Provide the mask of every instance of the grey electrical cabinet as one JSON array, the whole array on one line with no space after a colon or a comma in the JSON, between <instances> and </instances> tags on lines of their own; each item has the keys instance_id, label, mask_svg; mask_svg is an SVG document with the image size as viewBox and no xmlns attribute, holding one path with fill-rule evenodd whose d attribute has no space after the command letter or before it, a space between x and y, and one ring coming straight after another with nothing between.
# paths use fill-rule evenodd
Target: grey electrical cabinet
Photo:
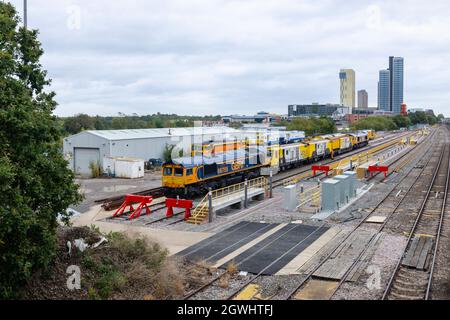
<instances>
[{"instance_id":1,"label":"grey electrical cabinet","mask_svg":"<svg viewBox=\"0 0 450 320\"><path fill-rule=\"evenodd\" d=\"M283 191L284 197L283 208L288 211L295 211L297 207L298 203L298 201L297 190L296 185L292 185L285 187Z\"/></svg>"},{"instance_id":2,"label":"grey electrical cabinet","mask_svg":"<svg viewBox=\"0 0 450 320\"><path fill-rule=\"evenodd\" d=\"M339 189L340 201L341 206L342 206L346 205L349 201L350 200L349 183L350 178L346 175L338 175L332 178L341 182Z\"/></svg>"},{"instance_id":3,"label":"grey electrical cabinet","mask_svg":"<svg viewBox=\"0 0 450 320\"><path fill-rule=\"evenodd\" d=\"M343 174L349 177L349 190L350 198L356 197L357 191L357 173L352 171L347 171Z\"/></svg>"},{"instance_id":4,"label":"grey electrical cabinet","mask_svg":"<svg viewBox=\"0 0 450 320\"><path fill-rule=\"evenodd\" d=\"M339 190L341 185L341 181L340 180L332 179L328 179L322 182L322 210L327 211L334 211L338 209L339 208L340 198L340 192Z\"/></svg>"}]
</instances>

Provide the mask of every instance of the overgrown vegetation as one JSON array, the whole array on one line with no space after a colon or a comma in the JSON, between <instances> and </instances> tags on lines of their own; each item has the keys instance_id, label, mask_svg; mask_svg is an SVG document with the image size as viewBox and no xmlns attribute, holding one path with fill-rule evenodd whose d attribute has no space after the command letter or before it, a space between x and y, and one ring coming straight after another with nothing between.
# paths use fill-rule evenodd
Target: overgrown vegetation
<instances>
[{"instance_id":1,"label":"overgrown vegetation","mask_svg":"<svg viewBox=\"0 0 450 320\"><path fill-rule=\"evenodd\" d=\"M172 153L176 145L166 144L164 149L163 152L163 156L164 162L170 162L172 159Z\"/></svg>"},{"instance_id":2,"label":"overgrown vegetation","mask_svg":"<svg viewBox=\"0 0 450 320\"><path fill-rule=\"evenodd\" d=\"M64 218L68 216L66 210L69 205L77 203L81 198L74 183L74 177L60 151L61 131L57 120L52 114L56 105L54 92L47 92L43 90L51 84L39 61L43 53L40 43L37 39L38 31L19 28L20 21L16 10L10 3L0 2L0 191L0 298L15 298L18 287L25 283L35 271L45 269L53 258L55 251L57 220L58 215Z\"/></svg>"},{"instance_id":3,"label":"overgrown vegetation","mask_svg":"<svg viewBox=\"0 0 450 320\"><path fill-rule=\"evenodd\" d=\"M168 251L155 243L150 243L143 237L129 237L120 233L113 233L108 236L108 244L102 247L94 249L89 249L83 253L82 267L86 270L86 277L82 279L91 299L105 299L123 297L141 299L150 295L155 299L166 299L182 295L184 288L181 276L174 265L167 260Z\"/></svg>"},{"instance_id":4,"label":"overgrown vegetation","mask_svg":"<svg viewBox=\"0 0 450 320\"><path fill-rule=\"evenodd\" d=\"M397 130L401 128L407 128L411 126L411 125L422 124L434 125L444 118L443 115L436 116L428 114L424 112L414 112L416 113L411 113L406 116L399 115L393 116L375 116L362 119L358 121L351 126L351 129L356 130L372 129L378 131Z\"/></svg>"},{"instance_id":5,"label":"overgrown vegetation","mask_svg":"<svg viewBox=\"0 0 450 320\"><path fill-rule=\"evenodd\" d=\"M105 299L173 299L183 296L186 283L178 261L172 258L168 258L168 251L157 244L149 241L137 234L130 236L120 233L101 234L97 228L79 227L60 227L58 231L58 245L57 256L52 262L48 272L38 274L22 289L22 298L29 299L92 299L96 300ZM66 268L71 265L80 267L81 285L80 290L69 290L66 285L67 279L70 275L66 273ZM99 241L103 235L108 240L95 248L91 247L82 252L73 246L70 256L68 252L67 241L74 243L74 239L83 239L91 246Z\"/></svg>"},{"instance_id":6,"label":"overgrown vegetation","mask_svg":"<svg viewBox=\"0 0 450 320\"><path fill-rule=\"evenodd\" d=\"M97 178L103 175L103 169L99 161L95 162L91 161L89 164L89 168L91 171L91 177L93 178Z\"/></svg>"}]
</instances>

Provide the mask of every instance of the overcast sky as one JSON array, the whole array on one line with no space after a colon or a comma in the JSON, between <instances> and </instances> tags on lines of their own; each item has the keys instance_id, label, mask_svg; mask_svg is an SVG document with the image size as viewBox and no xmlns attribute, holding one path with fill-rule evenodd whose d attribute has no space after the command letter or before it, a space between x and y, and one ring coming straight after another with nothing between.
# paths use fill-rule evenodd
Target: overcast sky
<instances>
[{"instance_id":1,"label":"overcast sky","mask_svg":"<svg viewBox=\"0 0 450 320\"><path fill-rule=\"evenodd\" d=\"M38 28L45 53L42 63L53 80L52 88L57 94L58 106L55 113L63 116L84 113L101 115L164 113L191 114L253 114L260 110L286 114L288 105L316 102L325 103L339 103L339 68L353 68L356 72L356 89L366 89L369 94L369 105L375 107L377 103L378 70L388 68L388 55L405 57L405 101L409 107L430 107L450 117L450 84L450 0L371 1L357 0L172 0L157 1L131 0L126 1L112 0L29 0L28 24L32 28ZM23 13L22 0L12 0L19 12Z\"/></svg>"}]
</instances>

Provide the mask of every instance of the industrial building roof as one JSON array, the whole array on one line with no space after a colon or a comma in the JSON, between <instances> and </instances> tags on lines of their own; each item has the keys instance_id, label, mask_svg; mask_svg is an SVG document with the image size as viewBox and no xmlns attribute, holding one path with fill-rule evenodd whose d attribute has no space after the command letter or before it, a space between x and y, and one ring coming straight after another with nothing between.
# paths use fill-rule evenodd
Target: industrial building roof
<instances>
[{"instance_id":1,"label":"industrial building roof","mask_svg":"<svg viewBox=\"0 0 450 320\"><path fill-rule=\"evenodd\" d=\"M95 130L83 131L97 136L105 139L112 140L121 140L136 139L155 138L165 137L182 136L187 136L195 134L197 135L204 134L227 134L237 133L238 131L232 128L226 127L190 127L186 128L166 128L144 129L137 129L115 130Z\"/></svg>"}]
</instances>

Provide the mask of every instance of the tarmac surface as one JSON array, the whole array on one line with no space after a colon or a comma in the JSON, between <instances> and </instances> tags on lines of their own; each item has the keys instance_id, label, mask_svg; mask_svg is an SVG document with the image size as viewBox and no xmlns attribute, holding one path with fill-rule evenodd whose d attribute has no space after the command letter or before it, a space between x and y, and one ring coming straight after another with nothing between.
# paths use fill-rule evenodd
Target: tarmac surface
<instances>
[{"instance_id":1,"label":"tarmac surface","mask_svg":"<svg viewBox=\"0 0 450 320\"><path fill-rule=\"evenodd\" d=\"M75 206L71 206L71 209L81 213L87 212L90 208L96 204L95 201L101 199L117 196L129 193L134 193L162 186L161 185L161 172L146 171L143 178L133 179L109 178L83 179L80 178L76 179L76 183L80 185L80 191L84 198L81 204Z\"/></svg>"},{"instance_id":2,"label":"tarmac surface","mask_svg":"<svg viewBox=\"0 0 450 320\"><path fill-rule=\"evenodd\" d=\"M284 226L234 257L233 259L223 262L220 268L226 268L228 264L232 261L237 265L239 271L244 271L256 274L272 275L279 271L329 229L323 226L314 226L299 224L285 224ZM178 253L178 255L194 262L203 261L214 263L239 249L258 237L278 226L280 224L274 224L250 222L241 222Z\"/></svg>"}]
</instances>

